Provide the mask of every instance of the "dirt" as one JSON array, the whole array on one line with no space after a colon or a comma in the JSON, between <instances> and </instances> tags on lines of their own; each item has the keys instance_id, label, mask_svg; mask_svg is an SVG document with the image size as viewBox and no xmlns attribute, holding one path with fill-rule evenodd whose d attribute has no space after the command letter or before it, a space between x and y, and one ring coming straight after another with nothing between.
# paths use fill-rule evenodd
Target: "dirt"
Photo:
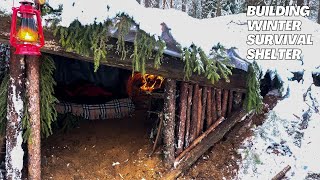
<instances>
[{"instance_id":1,"label":"dirt","mask_svg":"<svg viewBox=\"0 0 320 180\"><path fill-rule=\"evenodd\" d=\"M255 115L249 120L245 120L239 123L218 143L214 146L195 163L185 175L179 178L179 180L188 179L206 180L221 179L234 179L236 176L239 168L238 163L241 159L241 156L236 152L240 147L242 142L248 137L252 136L251 128L253 125L257 126L262 124L265 118L266 114L261 114L259 115ZM266 110L273 109L278 99L273 96L266 96L264 99L264 103L267 105Z\"/></svg>"},{"instance_id":2,"label":"dirt","mask_svg":"<svg viewBox=\"0 0 320 180\"><path fill-rule=\"evenodd\" d=\"M57 133L43 141L42 154L42 173L43 179L73 179L77 180L86 179L140 179L160 179L165 171L162 160L160 147L152 157L149 157L152 147L152 143L149 136L151 125L146 121L145 112L140 110L135 113L135 115L129 118L111 120L81 121L78 127L70 130L68 133ZM216 144L210 151L205 154L183 175L179 179L199 179L203 180L210 179L231 179L236 176L238 168L237 164L241 157L237 152L243 140L251 135L250 127L254 124L258 125L262 123L266 115L255 115L251 122L244 121L237 124L220 143ZM265 99L272 109L277 100L276 98L270 97Z\"/></svg>"},{"instance_id":3,"label":"dirt","mask_svg":"<svg viewBox=\"0 0 320 180\"><path fill-rule=\"evenodd\" d=\"M152 148L152 144L148 137L149 137L150 124L145 122L145 112L137 112L134 116L130 118L110 120L84 121L80 122L78 127L71 130L66 134L58 133L43 141L42 154L42 173L43 179L132 179L160 179L164 171L161 160L160 149L151 157L149 157Z\"/></svg>"}]
</instances>

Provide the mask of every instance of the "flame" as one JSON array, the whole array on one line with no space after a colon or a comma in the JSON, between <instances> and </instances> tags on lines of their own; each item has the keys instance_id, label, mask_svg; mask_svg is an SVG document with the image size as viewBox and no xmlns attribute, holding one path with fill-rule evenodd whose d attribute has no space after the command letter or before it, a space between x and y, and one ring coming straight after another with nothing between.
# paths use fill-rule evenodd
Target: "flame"
<instances>
[{"instance_id":1,"label":"flame","mask_svg":"<svg viewBox=\"0 0 320 180\"><path fill-rule=\"evenodd\" d=\"M164 80L164 78L160 76L148 74L146 74L142 76L143 78L143 84L140 88L141 90L151 92L155 89L157 89L161 88L161 86Z\"/></svg>"},{"instance_id":2,"label":"flame","mask_svg":"<svg viewBox=\"0 0 320 180\"><path fill-rule=\"evenodd\" d=\"M21 27L18 32L17 35L20 41L29 42L37 42L38 40L38 33L32 29L27 27Z\"/></svg>"}]
</instances>

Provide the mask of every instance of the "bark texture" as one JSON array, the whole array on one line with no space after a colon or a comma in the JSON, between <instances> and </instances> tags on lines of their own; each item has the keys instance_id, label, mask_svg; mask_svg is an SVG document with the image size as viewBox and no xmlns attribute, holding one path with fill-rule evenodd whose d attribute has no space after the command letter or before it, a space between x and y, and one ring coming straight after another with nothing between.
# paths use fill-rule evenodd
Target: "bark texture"
<instances>
[{"instance_id":1,"label":"bark texture","mask_svg":"<svg viewBox=\"0 0 320 180\"><path fill-rule=\"evenodd\" d=\"M173 166L173 164L175 157L175 153L174 155L175 149L174 143L175 141L175 109L175 105L176 81L171 79L167 79L166 82L164 92L165 96L164 103L164 122L163 126L164 140L164 162L166 167L169 168Z\"/></svg>"},{"instance_id":2,"label":"bark texture","mask_svg":"<svg viewBox=\"0 0 320 180\"><path fill-rule=\"evenodd\" d=\"M187 108L188 90L188 83L182 82L181 83L180 87L180 91L179 110L179 116L178 125L178 137L176 154L180 154L182 152L184 143L185 136L186 130L186 126Z\"/></svg>"},{"instance_id":3,"label":"bark texture","mask_svg":"<svg viewBox=\"0 0 320 180\"><path fill-rule=\"evenodd\" d=\"M6 179L9 180L21 179L21 171L23 167L23 158L24 154L21 144L22 146L23 141L22 136L22 126L21 128L24 106L23 100L24 84L25 76L24 72L25 68L23 55L14 55L15 48L11 47L11 52L9 66L9 71L10 77L9 81L8 98L7 118L6 135L6 156L5 160L6 172Z\"/></svg>"},{"instance_id":4,"label":"bark texture","mask_svg":"<svg viewBox=\"0 0 320 180\"><path fill-rule=\"evenodd\" d=\"M28 179L37 180L41 180L41 139L40 108L40 87L39 83L40 73L40 69L39 56L27 56L26 60L27 68L27 78L26 89L28 100L28 110L30 125L31 133L30 131L30 136L28 140Z\"/></svg>"},{"instance_id":5,"label":"bark texture","mask_svg":"<svg viewBox=\"0 0 320 180\"><path fill-rule=\"evenodd\" d=\"M232 116L227 120L223 121L220 125L215 128L215 130L210 133L204 138L192 149L178 162L175 162L176 166L170 170L169 169L168 173L163 176L163 179L170 180L176 179L180 174L186 170L200 157L211 147L222 139L227 132L229 132L232 127L243 118L246 114L245 110L241 110L234 112Z\"/></svg>"}]
</instances>

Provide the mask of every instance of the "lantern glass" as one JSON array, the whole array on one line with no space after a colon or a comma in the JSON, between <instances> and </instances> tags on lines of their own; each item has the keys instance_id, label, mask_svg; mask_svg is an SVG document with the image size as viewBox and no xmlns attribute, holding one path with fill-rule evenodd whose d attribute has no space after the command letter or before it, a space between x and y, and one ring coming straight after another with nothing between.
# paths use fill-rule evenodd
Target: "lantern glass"
<instances>
[{"instance_id":1,"label":"lantern glass","mask_svg":"<svg viewBox=\"0 0 320 180\"><path fill-rule=\"evenodd\" d=\"M19 15L20 27L18 27L17 38L18 41L23 42L35 43L38 42L38 38L39 38L36 22L36 17L34 14L22 13Z\"/></svg>"}]
</instances>

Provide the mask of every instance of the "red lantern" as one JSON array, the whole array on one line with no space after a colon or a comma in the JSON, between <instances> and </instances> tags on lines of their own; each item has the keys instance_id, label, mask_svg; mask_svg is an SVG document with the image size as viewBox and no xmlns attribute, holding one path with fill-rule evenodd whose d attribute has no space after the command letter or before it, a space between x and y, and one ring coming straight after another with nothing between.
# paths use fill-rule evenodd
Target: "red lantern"
<instances>
[{"instance_id":1,"label":"red lantern","mask_svg":"<svg viewBox=\"0 0 320 180\"><path fill-rule=\"evenodd\" d=\"M11 26L10 41L11 45L16 48L15 54L28 55L41 55L40 48L44 46L44 39L42 26L41 22L40 11L32 7L33 3L25 1L22 1L20 7L13 7L12 22ZM17 21L20 24L17 28Z\"/></svg>"}]
</instances>

